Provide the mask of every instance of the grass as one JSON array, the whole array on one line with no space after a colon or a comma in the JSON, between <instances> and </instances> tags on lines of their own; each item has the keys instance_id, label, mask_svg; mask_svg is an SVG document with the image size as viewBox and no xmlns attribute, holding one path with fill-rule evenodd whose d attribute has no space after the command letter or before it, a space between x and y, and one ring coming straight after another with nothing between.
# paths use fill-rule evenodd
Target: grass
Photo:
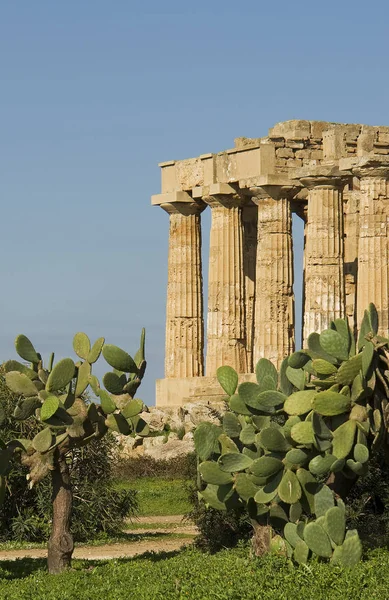
<instances>
[{"instance_id":1,"label":"grass","mask_svg":"<svg viewBox=\"0 0 389 600\"><path fill-rule=\"evenodd\" d=\"M125 600L130 596L139 600L174 600L178 599L203 600L256 600L293 600L298 597L307 600L383 600L388 599L389 579L388 563L389 552L381 549L369 552L365 560L353 569L346 570L323 563L313 563L306 567L293 567L287 559L269 555L261 559L251 557L248 548L242 546L233 550L225 550L213 555L203 554L196 550L189 549L178 552L145 555L141 557L108 561L75 561L73 570L58 576L51 576L45 573L45 560L23 560L0 563L0 597L9 600L35 600L40 597L49 600L100 600Z\"/></svg>"},{"instance_id":2,"label":"grass","mask_svg":"<svg viewBox=\"0 0 389 600\"><path fill-rule=\"evenodd\" d=\"M136 489L138 492L137 498L139 503L140 515L145 516L154 515L156 516L185 514L191 510L191 506L188 500L187 481L182 479L175 479L169 480L156 477L145 477L133 481L125 480L121 480L117 481L115 487L118 489Z\"/></svg>"}]
</instances>

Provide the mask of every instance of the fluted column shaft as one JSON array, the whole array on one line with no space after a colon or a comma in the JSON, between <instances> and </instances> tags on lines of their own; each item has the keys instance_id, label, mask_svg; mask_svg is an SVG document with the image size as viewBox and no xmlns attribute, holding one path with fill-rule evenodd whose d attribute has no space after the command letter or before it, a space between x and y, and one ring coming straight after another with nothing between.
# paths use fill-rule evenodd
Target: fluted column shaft
<instances>
[{"instance_id":1,"label":"fluted column shaft","mask_svg":"<svg viewBox=\"0 0 389 600\"><path fill-rule=\"evenodd\" d=\"M364 171L360 180L360 197L358 269L357 302L357 319L359 328L365 310L370 302L374 303L377 309L379 317L379 334L385 336L389 336L389 188L389 172L381 176L369 176L369 171Z\"/></svg>"},{"instance_id":2,"label":"fluted column shaft","mask_svg":"<svg viewBox=\"0 0 389 600\"><path fill-rule=\"evenodd\" d=\"M258 238L256 270L256 286L254 356L254 366L260 358L269 358L278 368L284 358L294 351L295 344L294 335L294 311L292 225L290 202L287 198L276 199L269 197L257 199L258 207Z\"/></svg>"},{"instance_id":3,"label":"fluted column shaft","mask_svg":"<svg viewBox=\"0 0 389 600\"><path fill-rule=\"evenodd\" d=\"M210 238L209 266L207 342L206 373L209 376L215 376L217 368L224 365L231 366L241 373L247 372L246 338L244 316L245 318L244 291L242 211L239 199L228 196L220 195L216 197L209 196L203 199L211 206L212 216Z\"/></svg>"},{"instance_id":4,"label":"fluted column shaft","mask_svg":"<svg viewBox=\"0 0 389 600\"><path fill-rule=\"evenodd\" d=\"M170 216L166 318L165 367L165 378L182 378L203 376L204 372L203 354L204 340L201 251L201 230L200 213L206 205L195 203L162 204L162 208L168 212Z\"/></svg>"},{"instance_id":5,"label":"fluted column shaft","mask_svg":"<svg viewBox=\"0 0 389 600\"><path fill-rule=\"evenodd\" d=\"M335 178L306 180L305 183L309 189L306 242L305 249L305 275L304 280L305 294L303 333L304 347L306 347L309 334L315 331L319 332L329 327L331 321L345 316L345 304L344 259L343 224L342 179Z\"/></svg>"}]
</instances>

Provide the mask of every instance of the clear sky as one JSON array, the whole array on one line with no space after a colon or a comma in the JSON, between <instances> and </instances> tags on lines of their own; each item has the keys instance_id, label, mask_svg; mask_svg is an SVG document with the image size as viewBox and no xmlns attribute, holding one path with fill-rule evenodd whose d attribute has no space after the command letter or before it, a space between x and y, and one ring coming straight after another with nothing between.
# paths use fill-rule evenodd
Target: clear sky
<instances>
[{"instance_id":1,"label":"clear sky","mask_svg":"<svg viewBox=\"0 0 389 600\"><path fill-rule=\"evenodd\" d=\"M161 191L158 162L188 157L232 147L235 136L262 137L274 123L294 118L389 125L389 53L388 36L389 4L386 0L366 2L343 0L279 2L215 0L180 1L134 0L3 0L0 4L0 178L1 319L0 360L13 356L13 339L18 332L29 335L43 355L56 348L58 357L70 355L72 335L79 329L135 352L141 326L147 326L149 366L140 396L149 404L154 404L154 379L163 376L165 290L167 270L168 217L161 209L150 207L150 196Z\"/></svg>"}]
</instances>

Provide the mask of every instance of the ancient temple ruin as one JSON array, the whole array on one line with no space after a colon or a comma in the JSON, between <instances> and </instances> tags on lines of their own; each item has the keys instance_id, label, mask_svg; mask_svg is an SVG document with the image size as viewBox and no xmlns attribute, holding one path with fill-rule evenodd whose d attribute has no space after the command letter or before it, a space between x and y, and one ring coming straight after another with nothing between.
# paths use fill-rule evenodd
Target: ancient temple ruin
<instances>
[{"instance_id":1,"label":"ancient temple ruin","mask_svg":"<svg viewBox=\"0 0 389 600\"><path fill-rule=\"evenodd\" d=\"M333 319L347 315L352 326L360 322L365 307L372 301L377 305L382 335L389 335L389 278L389 127L293 120L276 124L265 138L237 138L235 147L216 154L203 154L196 158L161 163L162 186L161 193L152 197L152 205L158 205L168 213L170 219L166 325L165 378L157 381L156 406L179 405L189 401L220 399L221 391L214 375L220 365L231 365L240 373L242 380L251 379L254 366L260 357L267 357L277 365L295 349L293 269L292 213L297 213L305 222L303 303L303 344L311 332L325 329ZM207 322L204 328L201 251L201 213L208 208L211 212ZM207 352L204 358L204 334L207 340Z\"/></svg>"}]
</instances>

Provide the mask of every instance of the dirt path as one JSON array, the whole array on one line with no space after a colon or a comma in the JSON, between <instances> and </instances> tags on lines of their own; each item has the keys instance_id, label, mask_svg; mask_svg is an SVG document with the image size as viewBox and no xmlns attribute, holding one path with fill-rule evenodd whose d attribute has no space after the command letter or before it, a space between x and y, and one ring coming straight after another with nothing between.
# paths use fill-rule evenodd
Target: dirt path
<instances>
[{"instance_id":1,"label":"dirt path","mask_svg":"<svg viewBox=\"0 0 389 600\"><path fill-rule=\"evenodd\" d=\"M174 551L192 543L192 538L186 539L172 539L162 540L140 541L124 544L120 543L93 547L94 546L84 546L76 547L72 558L79 559L95 560L112 559L123 557L133 557L150 551L157 552L165 552ZM13 560L21 558L46 558L47 554L47 549L38 548L40 549L30 549L18 550L0 551L0 560Z\"/></svg>"},{"instance_id":2,"label":"dirt path","mask_svg":"<svg viewBox=\"0 0 389 600\"><path fill-rule=\"evenodd\" d=\"M180 524L185 523L183 515L164 515L162 516L141 516L133 519L132 521L128 519L127 521L128 523L147 524L153 523L164 524L168 523L169 524Z\"/></svg>"},{"instance_id":3,"label":"dirt path","mask_svg":"<svg viewBox=\"0 0 389 600\"><path fill-rule=\"evenodd\" d=\"M144 528L135 530L131 529L125 530L128 533L143 535L160 533L166 535L166 539L136 540L132 542L124 543L107 544L99 546L76 546L73 555L75 559L97 560L112 559L123 557L133 557L148 552L166 552L178 550L183 547L191 544L197 532L195 527L190 524L184 525L180 514L173 516L159 516L141 517L135 520L134 523L145 525L149 524L160 524L163 526L157 529ZM21 558L45 558L47 555L47 548L36 548L38 549L0 550L0 560L15 560ZM189 538L169 538L170 533L180 533L187 534ZM167 527L163 527L164 524L173 524L177 524L175 528Z\"/></svg>"}]
</instances>

